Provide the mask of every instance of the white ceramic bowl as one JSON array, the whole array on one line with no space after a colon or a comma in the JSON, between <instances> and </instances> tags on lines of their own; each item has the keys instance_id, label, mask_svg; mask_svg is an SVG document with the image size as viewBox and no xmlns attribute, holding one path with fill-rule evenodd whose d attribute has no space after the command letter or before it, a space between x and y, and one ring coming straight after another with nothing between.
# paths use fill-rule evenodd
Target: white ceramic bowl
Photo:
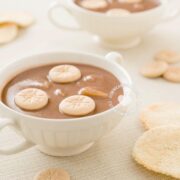
<instances>
[{"instance_id":1,"label":"white ceramic bowl","mask_svg":"<svg viewBox=\"0 0 180 180\"><path fill-rule=\"evenodd\" d=\"M54 10L58 8L63 8L71 14L75 19L78 23L79 27L87 31L96 35L102 44L112 48L130 48L136 46L140 41L143 35L153 28L153 27L162 22L164 18L167 14L166 15L167 9L167 4L166 0L161 0L161 4L157 7L152 9L141 12L136 13L132 13L128 16L118 17L107 16L105 13L101 13L90 11L80 7L74 3L74 0L68 0L64 1L54 2L51 6L49 10L49 18L54 24L59 26L63 28L66 26L62 24L62 16L55 17ZM73 30L73 27L67 27ZM61 23L58 21L61 20Z\"/></svg>"},{"instance_id":2,"label":"white ceramic bowl","mask_svg":"<svg viewBox=\"0 0 180 180\"><path fill-rule=\"evenodd\" d=\"M32 67L36 67L42 65L65 62L68 63L79 63L93 65L107 70L113 73L122 83L124 91L123 99L120 104L104 112L95 115L73 119L63 119L59 120L55 119L48 119L31 116L18 112L10 108L0 101L0 110L2 117L0 121L0 130L7 126L12 126L26 139L23 143L9 149L0 149L0 154L11 154L19 152L31 147L32 146L37 145L38 149L46 154L56 156L68 156L78 154L86 150L96 141L117 126L126 112L131 102L131 88L132 84L129 76L125 69L115 61L122 58L119 54L111 53L104 57L93 55L74 52L52 52L50 53L45 53L23 58L12 63L0 70L0 80L0 91L1 95L5 85L12 77L21 72Z\"/></svg>"}]
</instances>

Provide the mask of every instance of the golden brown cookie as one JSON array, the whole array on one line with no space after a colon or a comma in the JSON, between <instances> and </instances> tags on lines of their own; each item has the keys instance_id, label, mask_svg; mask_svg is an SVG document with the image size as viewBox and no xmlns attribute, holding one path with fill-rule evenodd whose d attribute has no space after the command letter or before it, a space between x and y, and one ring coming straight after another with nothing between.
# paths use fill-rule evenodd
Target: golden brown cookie
<instances>
[{"instance_id":1,"label":"golden brown cookie","mask_svg":"<svg viewBox=\"0 0 180 180\"><path fill-rule=\"evenodd\" d=\"M158 62L153 62L144 66L141 70L140 73L144 76L150 78L156 78L161 76L166 72L168 68L168 64L166 62L160 61Z\"/></svg>"},{"instance_id":2,"label":"golden brown cookie","mask_svg":"<svg viewBox=\"0 0 180 180\"><path fill-rule=\"evenodd\" d=\"M135 144L133 151L133 157L135 161L148 169L158 173L160 173L174 177L180 179L180 126L163 126L161 127L152 129L146 132L139 138Z\"/></svg>"},{"instance_id":3,"label":"golden brown cookie","mask_svg":"<svg viewBox=\"0 0 180 180\"><path fill-rule=\"evenodd\" d=\"M140 119L143 124L144 125L146 129L150 129L161 126L167 125L179 125L180 127L180 104L176 103L172 103L168 102L170 103L157 103L150 105L143 110L140 114Z\"/></svg>"},{"instance_id":4,"label":"golden brown cookie","mask_svg":"<svg viewBox=\"0 0 180 180\"><path fill-rule=\"evenodd\" d=\"M6 24L1 24L0 27L0 44L3 44L8 43L12 41L17 37L18 33L18 28L15 24L9 23L4 23Z\"/></svg>"},{"instance_id":5,"label":"golden brown cookie","mask_svg":"<svg viewBox=\"0 0 180 180\"><path fill-rule=\"evenodd\" d=\"M170 66L164 74L163 77L167 80L171 82L178 83L180 83L180 67L171 66L171 68Z\"/></svg>"},{"instance_id":6,"label":"golden brown cookie","mask_svg":"<svg viewBox=\"0 0 180 180\"><path fill-rule=\"evenodd\" d=\"M47 169L40 172L35 176L34 180L70 180L70 176L67 171L64 170L59 168L49 168L51 169Z\"/></svg>"},{"instance_id":7,"label":"golden brown cookie","mask_svg":"<svg viewBox=\"0 0 180 180\"><path fill-rule=\"evenodd\" d=\"M176 51L168 50L163 50L159 52L155 55L155 59L158 61L163 61L168 63L171 64L175 63L180 62L180 53L174 52Z\"/></svg>"},{"instance_id":8,"label":"golden brown cookie","mask_svg":"<svg viewBox=\"0 0 180 180\"><path fill-rule=\"evenodd\" d=\"M0 24L8 23L12 23L16 25L24 28L30 26L34 21L34 19L31 14L26 13L22 12L11 12L9 13L0 13Z\"/></svg>"}]
</instances>

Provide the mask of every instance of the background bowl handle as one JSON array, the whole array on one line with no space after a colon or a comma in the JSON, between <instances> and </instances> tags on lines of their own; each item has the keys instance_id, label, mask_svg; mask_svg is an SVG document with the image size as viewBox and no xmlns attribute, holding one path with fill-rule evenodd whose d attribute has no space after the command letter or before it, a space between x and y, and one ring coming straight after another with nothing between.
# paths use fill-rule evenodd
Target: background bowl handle
<instances>
[{"instance_id":1,"label":"background bowl handle","mask_svg":"<svg viewBox=\"0 0 180 180\"><path fill-rule=\"evenodd\" d=\"M54 10L62 8L63 9L71 16L72 16L74 20L74 18L71 11L67 8L65 4L60 0L58 3L58 1L54 1L50 6L49 10L48 11L48 17L51 22L56 26L60 28L71 30L78 30L82 29L77 25L77 26L66 25L62 23L57 21L55 17L54 19L53 12L54 14Z\"/></svg>"},{"instance_id":2,"label":"background bowl handle","mask_svg":"<svg viewBox=\"0 0 180 180\"><path fill-rule=\"evenodd\" d=\"M34 145L32 144L26 140L23 140L25 141L17 145L11 147L7 149L0 149L0 154L3 155L8 155L17 153L23 151L32 147ZM21 132L18 129L16 125L13 120L4 118L0 118L0 130L1 130L6 127L8 126L12 127L15 131L16 132L19 134L21 134L23 136Z\"/></svg>"},{"instance_id":3,"label":"background bowl handle","mask_svg":"<svg viewBox=\"0 0 180 180\"><path fill-rule=\"evenodd\" d=\"M106 60L117 63L123 64L124 60L123 56L118 52L111 52L109 53L105 56L105 58Z\"/></svg>"}]
</instances>

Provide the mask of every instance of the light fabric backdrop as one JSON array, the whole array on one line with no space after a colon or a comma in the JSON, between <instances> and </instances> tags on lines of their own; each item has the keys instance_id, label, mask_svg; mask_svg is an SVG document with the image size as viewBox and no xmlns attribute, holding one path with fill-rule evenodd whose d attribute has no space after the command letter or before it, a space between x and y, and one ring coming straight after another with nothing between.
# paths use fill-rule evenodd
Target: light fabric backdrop
<instances>
[{"instance_id":1,"label":"light fabric backdrop","mask_svg":"<svg viewBox=\"0 0 180 180\"><path fill-rule=\"evenodd\" d=\"M134 144L137 139L144 131L138 119L138 113L131 113L128 117L124 118L118 127L106 137L101 140L89 150L80 155L73 157L60 158L50 157L40 153L37 149L33 148L25 152L9 156L0 156L0 180L32 180L33 176L39 171L45 168L52 167L60 167L66 169L70 174L73 180L167 180L171 178L148 171L135 163L131 157L131 152ZM103 56L111 50L105 49L93 43L91 35L83 31L77 32L60 30L52 25L47 18L47 11L51 0L0 0L0 11L23 10L31 12L36 18L36 24L27 30L23 31L15 41L9 44L0 47L0 67L21 57L35 53L53 50L75 50L99 54ZM124 66L132 76L138 98L138 108L139 110L147 104L162 101L175 101L180 102L180 85L167 82L161 79L153 80L149 80L144 78L139 75L139 68L145 63L152 60L154 53L161 49L168 48L176 50L180 52L180 17L167 23L163 23L158 26L145 37L141 45L133 49L120 51L125 58ZM7 128L0 135L0 147L6 147L22 140ZM180 6L180 1L176 0L177 6Z\"/></svg>"}]
</instances>

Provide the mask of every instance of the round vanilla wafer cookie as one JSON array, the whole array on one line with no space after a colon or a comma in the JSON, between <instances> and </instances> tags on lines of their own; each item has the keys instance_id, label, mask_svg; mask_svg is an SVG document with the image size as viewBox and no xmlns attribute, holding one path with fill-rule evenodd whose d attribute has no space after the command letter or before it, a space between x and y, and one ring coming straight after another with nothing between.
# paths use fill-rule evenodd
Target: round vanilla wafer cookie
<instances>
[{"instance_id":1,"label":"round vanilla wafer cookie","mask_svg":"<svg viewBox=\"0 0 180 180\"><path fill-rule=\"evenodd\" d=\"M94 111L95 109L95 101L91 98L87 96L81 95L74 95L66 98L62 101L60 102L59 107L59 111L64 113L68 115L77 116L83 116L88 114Z\"/></svg>"},{"instance_id":2,"label":"round vanilla wafer cookie","mask_svg":"<svg viewBox=\"0 0 180 180\"><path fill-rule=\"evenodd\" d=\"M144 133L137 141L133 149L133 158L134 158L136 162L140 164L146 168L155 172L160 173L171 176L175 178L180 179L180 126L163 126L161 127L152 129Z\"/></svg>"},{"instance_id":3,"label":"round vanilla wafer cookie","mask_svg":"<svg viewBox=\"0 0 180 180\"><path fill-rule=\"evenodd\" d=\"M164 78L165 79L171 82L178 83L180 83L180 67L176 66L178 67L174 66L172 66L168 68L166 72L165 72L163 76Z\"/></svg>"},{"instance_id":4,"label":"round vanilla wafer cookie","mask_svg":"<svg viewBox=\"0 0 180 180\"><path fill-rule=\"evenodd\" d=\"M18 26L23 27L27 27L31 25L34 21L34 19L31 14L20 12L12 12L8 13L0 13L0 24L8 23L12 23L17 25Z\"/></svg>"},{"instance_id":5,"label":"round vanilla wafer cookie","mask_svg":"<svg viewBox=\"0 0 180 180\"><path fill-rule=\"evenodd\" d=\"M0 44L3 44L8 43L15 39L17 37L18 33L18 28L15 24L9 23L5 23L7 24L0 24Z\"/></svg>"},{"instance_id":6,"label":"round vanilla wafer cookie","mask_svg":"<svg viewBox=\"0 0 180 180\"><path fill-rule=\"evenodd\" d=\"M155 54L155 59L158 61L164 61L170 64L171 64L175 63L180 62L180 53L174 52L176 51L168 50L161 50L163 51L159 51L159 52Z\"/></svg>"},{"instance_id":7,"label":"round vanilla wafer cookie","mask_svg":"<svg viewBox=\"0 0 180 180\"><path fill-rule=\"evenodd\" d=\"M173 125L179 125L180 127L180 104L176 103L172 103L168 102L170 103L157 103L150 105L143 110L140 114L140 119L143 124L144 125L146 129L150 129L161 126L168 125L166 126Z\"/></svg>"},{"instance_id":8,"label":"round vanilla wafer cookie","mask_svg":"<svg viewBox=\"0 0 180 180\"><path fill-rule=\"evenodd\" d=\"M49 77L53 82L60 83L68 83L76 81L81 78L81 73L80 71L76 66L72 65L58 65L60 66L56 66L52 68L49 72Z\"/></svg>"},{"instance_id":9,"label":"round vanilla wafer cookie","mask_svg":"<svg viewBox=\"0 0 180 180\"><path fill-rule=\"evenodd\" d=\"M55 168L49 168L51 169L47 169L40 172L35 176L34 180L70 180L70 176L67 171L63 170L65 169Z\"/></svg>"},{"instance_id":10,"label":"round vanilla wafer cookie","mask_svg":"<svg viewBox=\"0 0 180 180\"><path fill-rule=\"evenodd\" d=\"M18 106L23 109L28 110L36 110L40 109L44 107L48 104L48 96L46 92L40 89L36 88L27 88L25 89L24 89L20 91L15 95L14 100L17 106Z\"/></svg>"},{"instance_id":11,"label":"round vanilla wafer cookie","mask_svg":"<svg viewBox=\"0 0 180 180\"><path fill-rule=\"evenodd\" d=\"M153 62L144 66L140 71L141 74L146 77L151 78L156 78L161 76L166 72L168 68L168 64L166 62L160 61L158 62Z\"/></svg>"}]
</instances>

